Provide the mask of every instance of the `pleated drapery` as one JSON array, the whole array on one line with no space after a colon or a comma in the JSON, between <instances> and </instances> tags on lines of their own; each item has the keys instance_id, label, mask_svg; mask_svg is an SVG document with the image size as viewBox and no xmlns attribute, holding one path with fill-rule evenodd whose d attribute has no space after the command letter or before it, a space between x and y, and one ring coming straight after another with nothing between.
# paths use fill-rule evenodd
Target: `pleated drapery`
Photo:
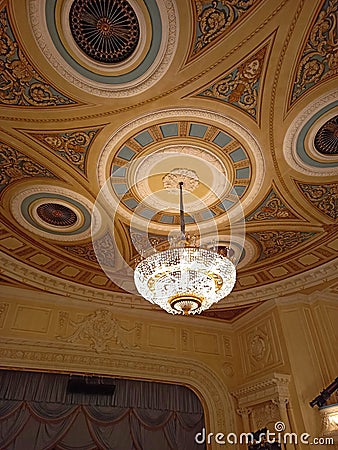
<instances>
[{"instance_id":1,"label":"pleated drapery","mask_svg":"<svg viewBox=\"0 0 338 450\"><path fill-rule=\"evenodd\" d=\"M67 394L67 383L70 376L22 372L0 371L0 450L94 450L98 449L121 450L202 450L205 446L195 443L195 435L201 431L204 426L204 415L200 401L192 391L182 386L127 380L113 379L116 388L114 395L108 399L103 396L91 396L90 400L86 395L75 396Z\"/></svg>"}]
</instances>

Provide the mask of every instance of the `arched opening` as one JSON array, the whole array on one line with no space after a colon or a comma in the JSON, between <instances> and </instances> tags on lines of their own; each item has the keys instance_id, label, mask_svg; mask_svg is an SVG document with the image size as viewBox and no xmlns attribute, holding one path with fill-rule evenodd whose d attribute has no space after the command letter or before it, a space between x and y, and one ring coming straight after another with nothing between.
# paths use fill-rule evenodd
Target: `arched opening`
<instances>
[{"instance_id":1,"label":"arched opening","mask_svg":"<svg viewBox=\"0 0 338 450\"><path fill-rule=\"evenodd\" d=\"M76 450L80 449L97 450L105 449L114 450L155 449L172 450L204 450L206 444L196 443L195 436L205 427L203 406L195 393L183 385L95 376L1 370L0 375L0 448L18 450L41 449Z\"/></svg>"}]
</instances>

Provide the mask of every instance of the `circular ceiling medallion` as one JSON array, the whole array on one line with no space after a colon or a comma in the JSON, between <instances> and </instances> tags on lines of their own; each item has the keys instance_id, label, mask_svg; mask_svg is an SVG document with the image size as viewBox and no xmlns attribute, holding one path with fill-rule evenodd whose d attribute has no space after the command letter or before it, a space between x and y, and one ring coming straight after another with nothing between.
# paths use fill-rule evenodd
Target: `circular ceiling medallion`
<instances>
[{"instance_id":1,"label":"circular ceiling medallion","mask_svg":"<svg viewBox=\"0 0 338 450\"><path fill-rule=\"evenodd\" d=\"M65 81L90 94L107 98L131 97L152 87L167 71L175 54L178 43L178 14L175 0L28 0L31 29L37 44L47 60Z\"/></svg>"},{"instance_id":2,"label":"circular ceiling medallion","mask_svg":"<svg viewBox=\"0 0 338 450\"><path fill-rule=\"evenodd\" d=\"M73 210L66 206L62 204L51 202L43 203L37 207L36 212L39 217L43 221L47 224L59 227L68 227L74 225L77 221L77 215Z\"/></svg>"},{"instance_id":3,"label":"circular ceiling medallion","mask_svg":"<svg viewBox=\"0 0 338 450\"><path fill-rule=\"evenodd\" d=\"M316 150L320 153L324 155L338 155L338 115L337 115L331 119L321 126L315 136L314 143Z\"/></svg>"},{"instance_id":4,"label":"circular ceiling medallion","mask_svg":"<svg viewBox=\"0 0 338 450\"><path fill-rule=\"evenodd\" d=\"M164 188L168 190L174 190L179 189L180 183L182 183L182 189L185 191L192 192L198 187L199 183L199 179L197 174L194 170L183 168L174 168L170 172L163 176L162 180Z\"/></svg>"},{"instance_id":5,"label":"circular ceiling medallion","mask_svg":"<svg viewBox=\"0 0 338 450\"><path fill-rule=\"evenodd\" d=\"M169 173L178 169L188 169L194 171L198 179L198 186L193 190L184 194L185 211L188 216L186 223L197 223L206 229L213 224L223 225L242 216L243 209L259 192L264 171L264 160L256 140L238 123L223 116L206 110L178 108L157 112L138 118L122 127L111 138L104 149L99 161L98 173L100 185L110 204L110 209L118 208L120 216L128 221L135 220L135 229L141 223L151 229L153 233L168 231L168 226L176 226L179 222L179 202L177 190L166 189L162 179Z\"/></svg>"},{"instance_id":6,"label":"circular ceiling medallion","mask_svg":"<svg viewBox=\"0 0 338 450\"><path fill-rule=\"evenodd\" d=\"M334 176L338 174L338 128L337 119L338 91L335 90L309 104L293 121L290 126L285 135L283 147L284 155L286 160L292 168L307 175L316 176Z\"/></svg>"},{"instance_id":7,"label":"circular ceiling medallion","mask_svg":"<svg viewBox=\"0 0 338 450\"><path fill-rule=\"evenodd\" d=\"M109 64L114 64L124 61L130 57L138 45L140 34L139 23L135 12L129 3L124 0L97 0L94 2L91 0L75 0L72 4L70 11L69 18L71 32L74 39L81 50L89 57L99 62Z\"/></svg>"},{"instance_id":8,"label":"circular ceiling medallion","mask_svg":"<svg viewBox=\"0 0 338 450\"><path fill-rule=\"evenodd\" d=\"M60 241L76 241L88 238L91 232L91 226L95 228L100 227L101 219L98 214L92 214L93 205L89 200L75 192L56 186L37 185L36 186L24 189L15 196L11 202L10 207L12 213L17 222L26 229L35 234L50 239Z\"/></svg>"}]
</instances>

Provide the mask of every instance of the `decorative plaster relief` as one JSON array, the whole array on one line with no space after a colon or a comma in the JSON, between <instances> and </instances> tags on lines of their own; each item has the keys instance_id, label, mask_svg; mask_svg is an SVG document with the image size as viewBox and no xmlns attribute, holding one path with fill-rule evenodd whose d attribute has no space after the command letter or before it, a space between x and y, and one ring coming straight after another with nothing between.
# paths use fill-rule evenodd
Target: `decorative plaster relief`
<instances>
[{"instance_id":1,"label":"decorative plaster relief","mask_svg":"<svg viewBox=\"0 0 338 450\"><path fill-rule=\"evenodd\" d=\"M322 213L335 221L338 217L338 183L314 184L302 183L296 180L296 184L300 191L308 201L314 207Z\"/></svg>"},{"instance_id":2,"label":"decorative plaster relief","mask_svg":"<svg viewBox=\"0 0 338 450\"><path fill-rule=\"evenodd\" d=\"M119 320L117 320L109 310L103 309L99 309L93 313L84 317L82 320L78 321L69 320L68 314L59 313L59 326L62 332L66 321L74 331L68 336L57 335L56 338L68 343L78 343L84 340L89 341L91 348L98 352L102 352L109 351L110 344L114 342L123 348L139 348L139 344L142 327L142 323L136 323L134 327L128 329L122 326ZM127 334L132 335L133 339L127 338Z\"/></svg>"},{"instance_id":3,"label":"decorative plaster relief","mask_svg":"<svg viewBox=\"0 0 338 450\"><path fill-rule=\"evenodd\" d=\"M9 21L6 8L4 8L0 11L1 33L2 46L1 55L1 60L2 82L0 94L0 103L10 106L14 105L36 107L47 107L74 104L72 100L54 89L45 78L41 76L27 58L15 36Z\"/></svg>"},{"instance_id":4,"label":"decorative plaster relief","mask_svg":"<svg viewBox=\"0 0 338 450\"><path fill-rule=\"evenodd\" d=\"M273 373L252 383L247 383L243 385L231 394L238 400L238 404L240 408L245 408L249 407L270 401L274 399L278 401L288 399L290 395L288 387L291 376L287 374Z\"/></svg>"},{"instance_id":5,"label":"decorative plaster relief","mask_svg":"<svg viewBox=\"0 0 338 450\"><path fill-rule=\"evenodd\" d=\"M96 136L100 129L86 130L73 130L65 132L53 133L27 133L29 136L34 138L45 145L48 149L57 155L80 172L86 175L86 163L89 150Z\"/></svg>"},{"instance_id":6,"label":"decorative plaster relief","mask_svg":"<svg viewBox=\"0 0 338 450\"><path fill-rule=\"evenodd\" d=\"M231 357L232 355L232 343L230 338L225 336L223 336L223 341L224 353L226 357Z\"/></svg>"},{"instance_id":7,"label":"decorative plaster relief","mask_svg":"<svg viewBox=\"0 0 338 450\"><path fill-rule=\"evenodd\" d=\"M75 352L62 348L62 350L42 347L40 342L39 348L29 349L26 342L21 345L16 343L15 348L11 348L7 343L0 348L0 361L4 366L8 365L35 369L71 371L84 373L113 374L129 378L138 377L142 379L178 383L191 387L200 397L205 405L209 428L223 430L236 430L233 402L227 389L214 371L201 361L190 359L157 355L124 349L113 349L111 354L107 353L104 356L92 353L80 348Z\"/></svg>"},{"instance_id":8,"label":"decorative plaster relief","mask_svg":"<svg viewBox=\"0 0 338 450\"><path fill-rule=\"evenodd\" d=\"M9 303L5 303L3 302L1 303L0 304L0 327L1 329L4 325L6 319L9 306Z\"/></svg>"},{"instance_id":9,"label":"decorative plaster relief","mask_svg":"<svg viewBox=\"0 0 338 450\"><path fill-rule=\"evenodd\" d=\"M232 364L225 362L222 367L224 375L227 377L231 378L233 377L235 372Z\"/></svg>"},{"instance_id":10,"label":"decorative plaster relief","mask_svg":"<svg viewBox=\"0 0 338 450\"><path fill-rule=\"evenodd\" d=\"M268 195L266 197L256 210L247 216L245 219L246 222L259 221L275 220L294 219L298 218L285 203L278 193L272 188Z\"/></svg>"},{"instance_id":11,"label":"decorative plaster relief","mask_svg":"<svg viewBox=\"0 0 338 450\"><path fill-rule=\"evenodd\" d=\"M322 7L317 16L316 21L308 31L308 38L304 46L302 55L294 76L294 80L291 103L292 104L299 98L306 93L309 89L330 78L336 76L338 47L337 42L337 24L336 20L337 14L337 3L334 1L317 2L322 3Z\"/></svg>"},{"instance_id":12,"label":"decorative plaster relief","mask_svg":"<svg viewBox=\"0 0 338 450\"><path fill-rule=\"evenodd\" d=\"M191 334L189 330L185 329L181 329L181 349L184 351L189 351L191 348Z\"/></svg>"},{"instance_id":13,"label":"decorative plaster relief","mask_svg":"<svg viewBox=\"0 0 338 450\"><path fill-rule=\"evenodd\" d=\"M151 88L166 72L174 56L178 41L178 15L175 2L171 0L157 0L156 4L159 10L161 25L161 35L157 36L160 40L158 51L152 50L149 56L151 60L148 69L145 65L142 71L128 82L125 78L112 71L101 76L84 67L83 60L78 65L72 56L65 52L63 47L55 48L60 44L57 33L52 34L47 26L54 26L46 22L46 9L50 6L48 1L36 0L28 0L27 5L27 13L35 40L45 58L56 71L63 77L65 81L90 94L106 98L129 97ZM132 75L132 67L129 67L129 75ZM137 2L133 3L137 6Z\"/></svg>"},{"instance_id":14,"label":"decorative plaster relief","mask_svg":"<svg viewBox=\"0 0 338 450\"><path fill-rule=\"evenodd\" d=\"M244 2L214 2L206 0L194 0L196 24L195 33L195 37L192 50L189 56L189 61L197 55L204 51L208 47L215 43L237 25L258 6L259 2L251 0Z\"/></svg>"},{"instance_id":15,"label":"decorative plaster relief","mask_svg":"<svg viewBox=\"0 0 338 450\"><path fill-rule=\"evenodd\" d=\"M45 290L48 288L50 292L72 297L79 300L96 304L113 305L120 305L124 307L128 307L141 306L145 309L153 309L151 304L146 304L139 296L116 292L106 289L102 289L98 290L97 285L94 287L63 279L61 280L53 275L31 267L15 258L4 253L0 253L0 265L6 269L6 274L13 279L31 286ZM287 295L313 285L323 280L332 280L336 279L338 264L337 260L332 260L321 265L321 267L307 270L307 272L298 274L285 280L282 280L266 286L257 287L257 280L255 287L246 289L238 292L234 291L231 296L231 300L227 300L227 305L230 306L260 303L265 300L274 299L281 295ZM47 268L53 272L59 269L62 265L61 261L57 261ZM219 307L224 307L221 301ZM299 270L298 264L295 270Z\"/></svg>"},{"instance_id":16,"label":"decorative plaster relief","mask_svg":"<svg viewBox=\"0 0 338 450\"><path fill-rule=\"evenodd\" d=\"M242 344L242 358L245 369L245 373L248 375L262 371L280 364L282 364L282 359L278 335L273 317L271 318L260 322L245 331L240 337Z\"/></svg>"},{"instance_id":17,"label":"decorative plaster relief","mask_svg":"<svg viewBox=\"0 0 338 450\"><path fill-rule=\"evenodd\" d=\"M257 119L257 111L261 95L259 90L261 81L264 75L263 71L264 61L266 56L268 45L266 45L248 58L239 66L234 69L230 72L223 74L221 78L204 90L196 95L202 96L232 104L246 112L255 119Z\"/></svg>"},{"instance_id":18,"label":"decorative plaster relief","mask_svg":"<svg viewBox=\"0 0 338 450\"><path fill-rule=\"evenodd\" d=\"M56 178L50 171L24 154L9 146L1 142L0 143L0 151L1 155L0 160L0 168L1 172L0 183L0 192L11 183L26 178L36 177L47 178Z\"/></svg>"},{"instance_id":19,"label":"decorative plaster relief","mask_svg":"<svg viewBox=\"0 0 338 450\"><path fill-rule=\"evenodd\" d=\"M260 429L266 427L271 423L274 423L280 420L281 418L278 406L271 401L270 402L266 402L257 406L253 408L252 412L253 420L256 429Z\"/></svg>"}]
</instances>

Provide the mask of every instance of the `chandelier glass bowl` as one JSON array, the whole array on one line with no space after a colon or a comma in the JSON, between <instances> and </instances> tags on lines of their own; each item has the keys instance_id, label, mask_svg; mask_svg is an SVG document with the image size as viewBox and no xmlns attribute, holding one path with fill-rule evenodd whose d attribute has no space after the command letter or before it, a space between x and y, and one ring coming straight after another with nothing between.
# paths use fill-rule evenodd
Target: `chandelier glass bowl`
<instances>
[{"instance_id":1,"label":"chandelier glass bowl","mask_svg":"<svg viewBox=\"0 0 338 450\"><path fill-rule=\"evenodd\" d=\"M175 237L169 238L171 245L170 249L159 251L155 249L145 258L140 261L134 270L134 280L137 290L146 300L158 305L166 311L173 314L182 314L186 315L200 313L229 294L235 285L236 277L235 265L228 257L234 252L230 249L224 248L217 252L218 248L215 244L211 249L198 247L196 236L186 235L183 202L183 185L191 191L198 184L198 180L194 172L188 169L175 169L163 178L168 188L179 188L180 200L180 232Z\"/></svg>"},{"instance_id":2,"label":"chandelier glass bowl","mask_svg":"<svg viewBox=\"0 0 338 450\"><path fill-rule=\"evenodd\" d=\"M136 267L134 274L134 279L137 290L146 300L158 305L169 313L186 315L200 313L229 294L233 289L236 279L236 272L235 265L228 258L208 249L195 247L188 247L184 246L156 252L142 260Z\"/></svg>"}]
</instances>

